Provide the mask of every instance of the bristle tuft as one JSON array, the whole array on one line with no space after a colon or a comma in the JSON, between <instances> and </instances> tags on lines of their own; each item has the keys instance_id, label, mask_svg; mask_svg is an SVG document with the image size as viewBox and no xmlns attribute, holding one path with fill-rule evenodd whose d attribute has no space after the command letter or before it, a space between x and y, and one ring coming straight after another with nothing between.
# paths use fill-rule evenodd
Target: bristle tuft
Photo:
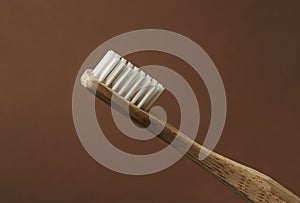
<instances>
[{"instance_id":1,"label":"bristle tuft","mask_svg":"<svg viewBox=\"0 0 300 203\"><path fill-rule=\"evenodd\" d=\"M142 71L142 70L133 65L132 63L127 61L119 55L114 52L115 51L109 50L106 54L96 66L92 72L95 77L97 78L99 83L101 82L112 89L113 91L138 107L147 111L149 110L151 106L163 91L164 89L162 85L156 80Z\"/></svg>"}]
</instances>

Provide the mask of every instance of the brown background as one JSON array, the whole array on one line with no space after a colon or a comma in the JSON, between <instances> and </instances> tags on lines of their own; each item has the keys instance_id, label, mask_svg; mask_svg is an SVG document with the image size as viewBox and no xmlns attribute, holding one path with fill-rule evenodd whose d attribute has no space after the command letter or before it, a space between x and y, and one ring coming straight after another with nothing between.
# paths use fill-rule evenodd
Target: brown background
<instances>
[{"instance_id":1,"label":"brown background","mask_svg":"<svg viewBox=\"0 0 300 203\"><path fill-rule=\"evenodd\" d=\"M187 36L205 49L218 68L223 80L227 94L228 110L226 125L221 139L217 146L216 151L268 174L298 194L300 194L299 125L300 102L299 61L300 34L299 23L300 15L298 1L132 1L65 1L1 0L0 5L0 61L1 73L0 88L2 95L0 99L0 123L1 129L0 144L0 202L176 202L243 202L243 200L197 166L184 158L165 171L147 176L131 176L119 174L106 169L91 158L80 143L73 125L71 108L73 84L78 70L85 59L97 46L114 36L132 30L148 28L157 28L170 30ZM202 121L200 128L198 140L202 140L207 130L210 109L208 95L201 79L196 77L184 62L168 55L155 52L142 52L127 57L138 65L157 64L169 66L185 76L194 88L200 103ZM99 120L110 140L121 149L136 153L148 153L164 146L158 139L143 143L131 140L118 132L109 116L104 120L102 114L110 112L108 107L97 101L96 106ZM178 115L178 107L173 97L166 109L170 115ZM166 92L158 102L164 104L169 98ZM173 116L172 122L178 126L178 116Z\"/></svg>"}]
</instances>

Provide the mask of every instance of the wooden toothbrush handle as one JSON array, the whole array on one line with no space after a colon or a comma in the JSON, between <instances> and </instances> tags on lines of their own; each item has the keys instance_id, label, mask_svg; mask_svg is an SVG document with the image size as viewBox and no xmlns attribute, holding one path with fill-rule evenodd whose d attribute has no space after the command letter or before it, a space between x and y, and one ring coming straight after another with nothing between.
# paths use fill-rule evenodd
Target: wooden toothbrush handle
<instances>
[{"instance_id":1,"label":"wooden toothbrush handle","mask_svg":"<svg viewBox=\"0 0 300 203\"><path fill-rule=\"evenodd\" d=\"M236 162L214 152L209 150L192 140L181 132L173 129L175 128L168 123L162 133L158 136L166 142L172 145L170 138L170 134L172 138L176 132L178 141L177 141L174 147L180 151L187 145L191 144L191 146L185 155L208 171L211 174L226 185L238 193L242 197L250 202L259 203L263 203L267 202L272 203L300 203L300 198L290 191L269 177L253 169ZM199 155L201 148L203 153L209 154L204 160L199 159Z\"/></svg>"},{"instance_id":2,"label":"wooden toothbrush handle","mask_svg":"<svg viewBox=\"0 0 300 203\"><path fill-rule=\"evenodd\" d=\"M266 202L273 203L300 203L300 198L290 191L283 186L278 183L271 178L253 169L236 162L218 154L212 151L209 156L203 160L199 160L198 155L201 148L200 144L194 143L190 149L187 154L188 157L204 168L210 173L228 186L236 191L240 195L247 200L251 202L260 203Z\"/></svg>"},{"instance_id":3,"label":"wooden toothbrush handle","mask_svg":"<svg viewBox=\"0 0 300 203\"><path fill-rule=\"evenodd\" d=\"M149 126L151 119L151 124L153 127L148 129L154 133L163 126L163 129L158 136L160 138L167 143L171 145L180 152L187 152L185 155L193 161L205 169L211 174L226 185L238 193L242 197L250 202L259 203L300 203L300 198L271 178L255 170L229 159L205 148L184 134L169 123L164 123L152 115L140 110L136 106L129 104L130 108L130 116L135 122L143 127ZM204 154L209 154L204 160L200 159L199 154L201 149ZM176 138L176 142L172 141Z\"/></svg>"},{"instance_id":4,"label":"wooden toothbrush handle","mask_svg":"<svg viewBox=\"0 0 300 203\"><path fill-rule=\"evenodd\" d=\"M180 152L186 152L185 155L199 165L205 169L211 174L226 185L238 193L242 197L251 202L258 203L262 203L266 202L271 203L300 203L300 198L284 187L269 177L255 170L238 163L209 150L197 143L181 132L169 123L164 123L154 116L140 109L112 92L110 88L101 83L99 85L96 78L91 74L91 70L88 69L83 75L81 79L82 85L99 98L106 103L110 105L115 109L124 115L128 117L128 105L129 107L129 115L132 120L142 127L147 127L151 124L152 128L147 128L150 132L155 133L160 129L162 130L158 136L160 138L167 143L171 145ZM203 160L199 159L199 155L201 148L204 153L210 154ZM112 95L116 98L112 101ZM172 141L176 138L176 142Z\"/></svg>"}]
</instances>

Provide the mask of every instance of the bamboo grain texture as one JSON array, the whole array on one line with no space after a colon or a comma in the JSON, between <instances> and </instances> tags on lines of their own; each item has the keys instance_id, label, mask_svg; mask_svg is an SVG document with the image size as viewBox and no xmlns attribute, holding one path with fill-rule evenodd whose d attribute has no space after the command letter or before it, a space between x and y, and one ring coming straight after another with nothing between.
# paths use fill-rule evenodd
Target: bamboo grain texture
<instances>
[{"instance_id":1,"label":"bamboo grain texture","mask_svg":"<svg viewBox=\"0 0 300 203\"><path fill-rule=\"evenodd\" d=\"M168 123L164 123L157 118L131 104L118 95L114 94L110 88L101 83L98 83L96 78L91 74L91 70L89 68L83 75L81 79L82 85L103 101L121 113L126 116L127 114L123 106L129 106L129 114L131 119L136 123L142 127L148 127L151 121L152 128L146 128L153 133L157 133L157 129L163 129L157 136L167 143L171 145L180 152L183 152L187 151L186 156L199 165L224 184L236 192L242 197L249 202L260 203L300 203L300 198L296 195L269 177L253 169L236 162L216 153L205 148ZM206 153L210 153L203 161L198 158L201 149ZM113 94L116 99L111 100ZM176 136L177 141L172 143Z\"/></svg>"}]
</instances>

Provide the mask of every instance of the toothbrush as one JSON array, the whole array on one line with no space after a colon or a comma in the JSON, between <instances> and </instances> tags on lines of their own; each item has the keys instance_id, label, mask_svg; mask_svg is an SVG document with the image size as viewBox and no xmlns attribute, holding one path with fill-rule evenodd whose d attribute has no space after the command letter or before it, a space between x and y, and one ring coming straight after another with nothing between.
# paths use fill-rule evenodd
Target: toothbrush
<instances>
[{"instance_id":1,"label":"toothbrush","mask_svg":"<svg viewBox=\"0 0 300 203\"><path fill-rule=\"evenodd\" d=\"M151 123L154 128L146 128L153 133L157 133L158 129L163 129L157 136L180 152L187 151L185 155L212 175L227 186L235 191L242 197L249 202L260 203L266 202L275 203L300 203L300 198L296 195L269 177L253 169L236 162L207 149L196 142L167 122L165 123L147 112L151 106L164 90L163 86L153 78L110 49L94 69L87 69L81 77L81 84L97 97L124 115L128 115L128 105L129 107L129 117L136 123L142 127L146 127ZM204 160L199 159L199 151L209 154ZM171 143L175 138L179 141ZM188 150L185 146L191 146Z\"/></svg>"}]
</instances>

